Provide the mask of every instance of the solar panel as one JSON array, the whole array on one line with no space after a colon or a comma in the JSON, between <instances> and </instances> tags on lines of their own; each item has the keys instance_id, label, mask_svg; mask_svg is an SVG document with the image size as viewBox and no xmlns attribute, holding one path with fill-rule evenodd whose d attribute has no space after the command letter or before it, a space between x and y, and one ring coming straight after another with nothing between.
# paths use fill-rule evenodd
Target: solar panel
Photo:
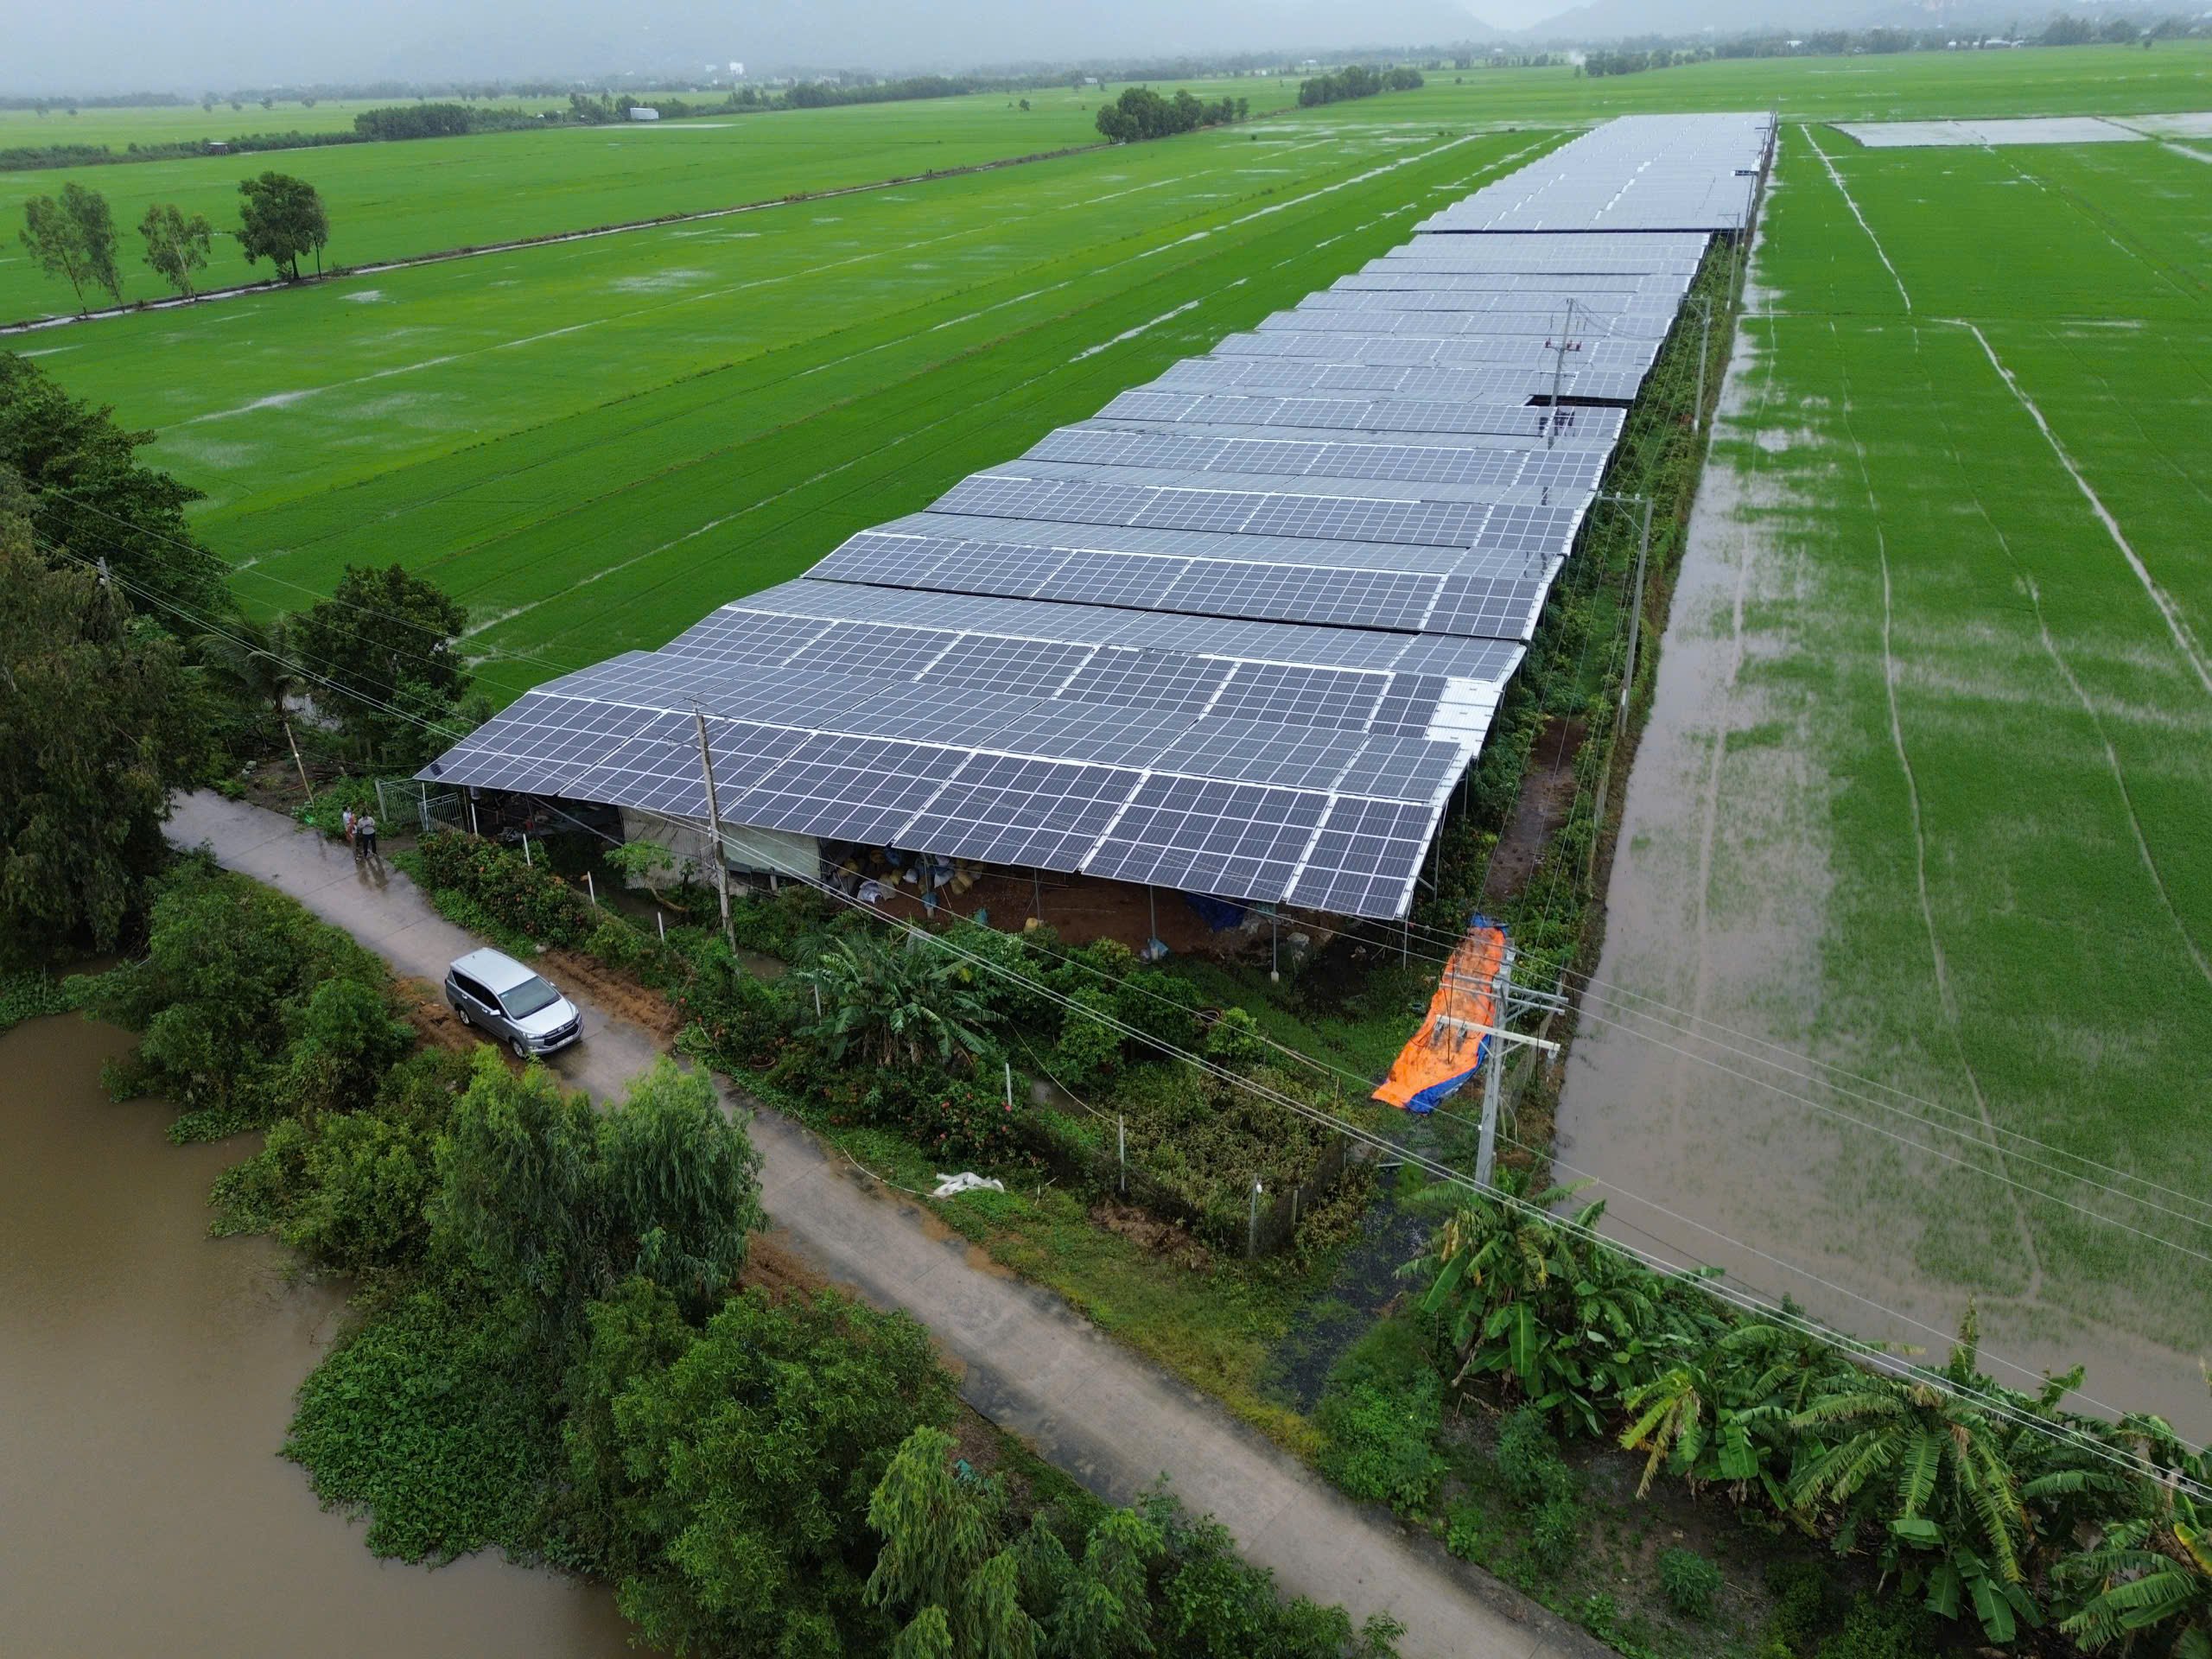
<instances>
[{"instance_id":1,"label":"solar panel","mask_svg":"<svg viewBox=\"0 0 2212 1659\"><path fill-rule=\"evenodd\" d=\"M1425 853L1428 835L1437 816L1437 809L1342 797L1335 800L1314 838L1287 897L1293 905L1341 913L1395 916L1406 908Z\"/></svg>"},{"instance_id":2,"label":"solar panel","mask_svg":"<svg viewBox=\"0 0 2212 1659\"><path fill-rule=\"evenodd\" d=\"M1580 530L1625 418L1716 233L1741 229L1773 136L1770 117L1700 116L1613 121L1427 219L1411 241L1035 444L1027 456L956 483L931 509L855 534L806 575L715 610L658 652L630 652L528 693L425 770L445 785L531 791L698 819L707 808L696 741L703 709L726 823L1007 865L1061 870L1358 915L1402 915L1448 792L1475 757Z\"/></svg>"},{"instance_id":3,"label":"solar panel","mask_svg":"<svg viewBox=\"0 0 2212 1659\"><path fill-rule=\"evenodd\" d=\"M1109 878L1235 898L1263 898L1286 892L1313 830L1331 804L1327 794L1180 777L1154 778L1143 783L1086 867L1089 873Z\"/></svg>"},{"instance_id":4,"label":"solar panel","mask_svg":"<svg viewBox=\"0 0 2212 1659\"><path fill-rule=\"evenodd\" d=\"M942 855L1060 871L1077 870L1138 783L1140 773L1112 768L978 754L904 828L900 838L918 849Z\"/></svg>"},{"instance_id":5,"label":"solar panel","mask_svg":"<svg viewBox=\"0 0 2212 1659\"><path fill-rule=\"evenodd\" d=\"M969 757L960 749L834 734L814 735L721 801L725 821L810 835L821 839L880 845L906 826Z\"/></svg>"}]
</instances>

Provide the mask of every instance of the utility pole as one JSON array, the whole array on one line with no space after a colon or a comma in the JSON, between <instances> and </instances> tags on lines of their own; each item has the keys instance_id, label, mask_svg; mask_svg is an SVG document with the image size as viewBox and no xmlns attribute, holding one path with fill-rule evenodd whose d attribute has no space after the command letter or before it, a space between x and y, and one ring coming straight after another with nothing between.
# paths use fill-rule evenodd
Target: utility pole
<instances>
[{"instance_id":1,"label":"utility pole","mask_svg":"<svg viewBox=\"0 0 2212 1659\"><path fill-rule=\"evenodd\" d=\"M1560 993L1522 990L1511 983L1516 948L1508 941L1489 985L1492 1020L1486 1023L1456 1019L1449 1022L1462 1033L1478 1035L1488 1046L1480 1061L1484 1073L1484 1093L1475 1178L1478 1186L1487 1191L1493 1186L1496 1141L1503 1102L1502 1077L1508 1046L1531 1047L1556 1055L1560 1045L1549 1039L1516 1033L1508 1028L1510 1020L1532 1012L1556 1012L1565 1009L1566 999ZM1459 988L1471 990L1473 986L1462 984Z\"/></svg>"},{"instance_id":2,"label":"utility pole","mask_svg":"<svg viewBox=\"0 0 2212 1659\"><path fill-rule=\"evenodd\" d=\"M1634 681L1647 570L1653 503L1649 496L1643 497L1638 550L1624 671L1624 682L1616 726L1616 743L1624 728Z\"/></svg>"},{"instance_id":3,"label":"utility pole","mask_svg":"<svg viewBox=\"0 0 2212 1659\"><path fill-rule=\"evenodd\" d=\"M1554 381L1549 423L1547 430L1547 449L1554 447L1560 425L1565 355L1568 349L1576 301L1569 296L1561 335L1555 345Z\"/></svg>"},{"instance_id":4,"label":"utility pole","mask_svg":"<svg viewBox=\"0 0 2212 1659\"><path fill-rule=\"evenodd\" d=\"M1706 422L1706 404L1705 397L1712 316L1712 305L1709 295L1692 296L1700 306L1701 313L1700 351L1699 359L1696 400L1694 406L1697 429L1703 430Z\"/></svg>"},{"instance_id":5,"label":"utility pole","mask_svg":"<svg viewBox=\"0 0 2212 1659\"><path fill-rule=\"evenodd\" d=\"M711 761L710 747L702 710L695 703L695 717L705 788L721 928L727 942L732 935L727 861Z\"/></svg>"}]
</instances>

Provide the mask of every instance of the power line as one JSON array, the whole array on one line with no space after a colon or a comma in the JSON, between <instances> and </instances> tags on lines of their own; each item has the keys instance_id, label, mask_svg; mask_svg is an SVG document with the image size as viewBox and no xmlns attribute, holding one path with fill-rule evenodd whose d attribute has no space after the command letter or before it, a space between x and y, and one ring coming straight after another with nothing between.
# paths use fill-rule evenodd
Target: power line
<instances>
[{"instance_id":1,"label":"power line","mask_svg":"<svg viewBox=\"0 0 2212 1659\"><path fill-rule=\"evenodd\" d=\"M917 941L927 942L998 976L1008 979L1071 1010L1077 1010L1126 1038L1147 1043L1219 1079L1416 1166L1440 1178L1556 1227L1560 1218L1510 1192L1482 1189L1460 1173L1385 1136L1243 1077L1231 1070L1130 1027L1107 1012L1089 1007L902 918L887 918L818 878L778 862L779 872L816 888L838 903L893 925ZM1815 1324L1783 1306L1770 1306L1616 1242L1588 1231L1584 1236L1593 1246L1623 1255L1663 1278L1686 1283L1840 1349L1853 1351L1883 1367L1905 1370L1912 1377L2023 1427L2029 1427L2141 1475L2183 1480L2094 1436L1960 1385L1943 1373L1916 1366L1888 1367L1894 1357L1885 1349Z\"/></svg>"},{"instance_id":2,"label":"power line","mask_svg":"<svg viewBox=\"0 0 2212 1659\"><path fill-rule=\"evenodd\" d=\"M1697 1032L1692 1027L1631 1008L1619 1011L1715 1047L1755 1065L1768 1066L1802 1083L1818 1083L1829 1090L1879 1110L1907 1118L1932 1133L1954 1135L1986 1149L1999 1152L1982 1135L1921 1119L1901 1107L1845 1087L1834 1078L1880 1090L1939 1115L1980 1125L1978 1116L1759 1037L1664 1003L1659 999L1564 965L1559 970L1562 979L1650 1004L1654 1008L1801 1061L1813 1071L1799 1071L1751 1051ZM1999 1125L1991 1125L1993 1133L2181 1202L2212 1209L2212 1202L2042 1140L2026 1131ZM2212 1224L2212 1220L2182 1214L2146 1198L2084 1175L2013 1154L2021 1161L2046 1169L2061 1179L2078 1182L2129 1203L2140 1204L2195 1224ZM1409 931L1424 941L1458 944L1458 938L1422 925L1408 923ZM1618 1020L1611 1021L1629 1034L1658 1042L1647 1033ZM1732 1071L1731 1074L1765 1089L1776 1087L1765 1079ZM1430 963L1444 963L1449 957L1416 950L1411 954ZM1352 931L1315 925L1336 937L1354 937ZM1593 1019L1605 1020L1584 1001L1580 1007Z\"/></svg>"},{"instance_id":3,"label":"power line","mask_svg":"<svg viewBox=\"0 0 2212 1659\"><path fill-rule=\"evenodd\" d=\"M303 594L320 603L333 604L403 626L444 640L442 631L400 614L336 598L251 564L232 564L215 554L192 543L124 518L56 486L44 485L41 493L56 496L124 528L188 552L203 553L222 563L230 575L253 576ZM486 652L487 659L535 663L566 674L577 670L530 653L494 650Z\"/></svg>"},{"instance_id":4,"label":"power line","mask_svg":"<svg viewBox=\"0 0 2212 1659\"><path fill-rule=\"evenodd\" d=\"M853 910L892 923L912 939L927 942L1068 1010L1077 1011L1122 1035L1157 1047L1210 1076L1295 1113L1378 1151L1390 1153L1442 1179L1556 1227L1559 1218L1516 1195L1495 1190L1485 1192L1460 1173L1385 1135L1244 1077L1224 1066L1133 1027L1109 1013L1085 1005L902 918L887 918L818 878L772 859L772 867ZM1855 1353L1885 1370L1891 1357L1887 1350L1802 1319L1785 1306L1772 1306L1703 1277L1681 1272L1662 1260L1592 1233L1585 1235L1594 1247L1613 1250L1661 1276L1690 1284L1744 1311L1772 1319L1844 1351ZM2100 1440L1959 1385L1943 1374L1910 1366L1903 1368L1916 1379L2002 1418L2075 1446L2116 1465L2156 1478L2177 1478L2131 1453L2121 1452ZM132 592L220 633L207 620L123 579L115 578ZM394 709L387 711L435 734L445 730L417 715ZM647 815L689 830L696 825L664 812ZM324 679L302 664L291 664L305 678ZM92 563L61 549L53 550L90 568ZM615 838L598 831L612 843Z\"/></svg>"},{"instance_id":5,"label":"power line","mask_svg":"<svg viewBox=\"0 0 2212 1659\"><path fill-rule=\"evenodd\" d=\"M1831 1117L1871 1131L2037 1198L2057 1204L2091 1220L2100 1222L2212 1266L2212 1255L2176 1243L2054 1193L2027 1185L1999 1171L1987 1170L1922 1141L1888 1129L1766 1080L1742 1071L1595 1012L1585 1004L1580 1012L1602 1025L1609 1026L1757 1087L1764 1089ZM410 715L388 702L340 684L305 667L301 662L269 651L223 629L208 620L110 571L111 578L147 600L198 624L245 650L260 651L305 677L365 702L397 719L413 721L448 741L464 734ZM2063 1171L2052 1171L2063 1179L2072 1179L2126 1201L2144 1204L2194 1224L2205 1224L2132 1194L2122 1193L2081 1178L2069 1178ZM92 563L48 542L48 547L88 567ZM1288 1052L1285 1046L1271 1045Z\"/></svg>"}]
</instances>

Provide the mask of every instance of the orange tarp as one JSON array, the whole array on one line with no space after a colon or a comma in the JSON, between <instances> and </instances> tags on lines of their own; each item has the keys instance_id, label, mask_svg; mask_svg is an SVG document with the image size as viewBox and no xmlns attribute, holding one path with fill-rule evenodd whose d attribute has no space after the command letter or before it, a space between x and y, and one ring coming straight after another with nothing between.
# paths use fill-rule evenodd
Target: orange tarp
<instances>
[{"instance_id":1,"label":"orange tarp","mask_svg":"<svg viewBox=\"0 0 2212 1659\"><path fill-rule=\"evenodd\" d=\"M1422 1027L1403 1050L1372 1098L1418 1113L1427 1113L1473 1075L1490 1047L1489 1039L1473 1027L1497 1025L1493 988L1508 946L1506 931L1478 917L1449 960Z\"/></svg>"}]
</instances>

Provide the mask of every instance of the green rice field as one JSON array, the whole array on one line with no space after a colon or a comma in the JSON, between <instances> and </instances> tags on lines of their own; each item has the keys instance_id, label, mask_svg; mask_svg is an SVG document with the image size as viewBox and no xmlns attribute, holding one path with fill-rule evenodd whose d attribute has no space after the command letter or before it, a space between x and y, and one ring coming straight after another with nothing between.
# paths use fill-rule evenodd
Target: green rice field
<instances>
[{"instance_id":1,"label":"green rice field","mask_svg":"<svg viewBox=\"0 0 2212 1659\"><path fill-rule=\"evenodd\" d=\"M2202 1125L2212 1050L2212 169L2185 143L1870 151L1818 121L1841 118L2212 110L2212 49L2161 47L1726 63L1590 82L1563 70L1433 73L1426 89L1175 139L400 270L22 335L7 343L157 437L155 457L208 493L198 522L259 612L305 605L352 563L397 561L434 575L467 605L485 689L502 702L556 672L669 638L719 603L798 573L856 529L893 517L1400 242L1419 216L1537 156L1575 124L1620 111L1777 106L1789 119L1705 507L1661 658L1659 700L1630 791L1599 973L1713 1025L1655 1041L1621 1020L1586 1021L1561 1115L1563 1173L1609 1179L1624 1224L1662 1231L1623 1195L1642 1193L1700 1230L1682 1247L1852 1327L1934 1344L1974 1297L1993 1351L2031 1366L2092 1359L2091 1392L2189 1416L2202 1396L2190 1359L2212 1344L2212 1135ZM297 169L324 186L348 264L858 184L1084 142L1096 92L855 107L637 130L576 130L302 152ZM234 162L118 165L91 173L128 224L148 198L226 212ZM1713 1038L1721 1026L1817 1054L1856 1080L1745 1084L1754 1036ZM10 243L0 262L0 313L54 303ZM5 206L66 175L0 179Z\"/></svg>"},{"instance_id":2,"label":"green rice field","mask_svg":"<svg viewBox=\"0 0 2212 1659\"><path fill-rule=\"evenodd\" d=\"M1735 510L1715 529L1663 649L1660 714L1631 801L1605 976L1682 1009L1672 1042L1700 1058L1652 1060L1651 1020L1599 1027L1561 1118L1597 1171L1707 1225L1702 1236L1643 1212L1652 1230L1848 1325L1935 1346L1973 1298L1990 1350L2035 1367L2088 1362L2091 1395L2205 1422L2198 1359L2212 1346L2212 168L2170 144L1866 150L1828 127L1789 129L1755 273L1761 289L1717 466ZM1758 1036L1808 1050L1850 1074L1789 1079L1756 1061ZM1700 676L1707 709L1667 730L1669 670ZM1823 1274L1815 1287L1718 1235Z\"/></svg>"},{"instance_id":3,"label":"green rice field","mask_svg":"<svg viewBox=\"0 0 2212 1659\"><path fill-rule=\"evenodd\" d=\"M396 560L433 575L474 611L487 689L502 700L565 666L664 639L727 599L796 574L856 529L926 503L966 472L1021 451L1037 436L1401 241L1414 217L1540 152L1550 135L1518 133L1424 138L1352 134L1319 122L1270 141L1212 134L741 218L543 247L54 331L22 342L64 384L160 432L157 456L211 493L201 529L240 566L239 590L251 604L283 609L327 589L346 563Z\"/></svg>"},{"instance_id":4,"label":"green rice field","mask_svg":"<svg viewBox=\"0 0 2212 1659\"><path fill-rule=\"evenodd\" d=\"M225 232L237 223L238 180L273 168L312 181L326 200L333 228L326 264L358 264L781 199L1100 143L1094 124L1100 92L1057 87L1027 92L698 118L652 124L550 129L168 161L0 173L0 225L16 219L23 200L74 177L106 194L124 238L125 299L143 301L170 294L138 259L131 230L151 202L175 201ZM74 307L66 286L36 271L10 236L0 251L0 319L65 314ZM1196 96L1243 95L1257 112L1295 103L1296 85L1250 79L1186 83ZM226 237L219 237L205 283L212 287L268 278L270 267L248 268ZM16 137L0 116L0 143L39 140ZM100 116L177 112L99 111ZM16 127L35 118L15 111Z\"/></svg>"},{"instance_id":5,"label":"green rice field","mask_svg":"<svg viewBox=\"0 0 2212 1659\"><path fill-rule=\"evenodd\" d=\"M138 260L130 232L149 203L174 201L224 229L236 224L238 178L274 167L314 181L328 202L333 230L327 260L351 265L753 202L1094 143L1098 89L1032 91L1026 112L1007 94L689 120L645 127L563 129L226 157L0 174L0 226L15 222L22 200L79 175L109 196L125 238L126 298L153 299L167 292ZM1589 79L1565 68L1430 72L1423 89L1328 109L1332 126L1431 137L1488 124L1568 124L1630 111L1774 108L1790 117L1828 119L2002 113L2143 112L2212 109L2212 41L2177 41L2151 51L2111 47L1895 56L1719 61L1642 74ZM103 124L143 118L217 123L212 136L324 114L315 111L88 111L77 118L0 113L0 143L33 143L47 130L86 142L119 142ZM66 288L34 270L10 235L0 247L0 319L65 313L74 305ZM1199 96L1247 96L1255 114L1295 105L1294 80L1245 78L1188 83ZM207 279L212 285L263 277L219 241ZM1311 113L1280 124L1282 131L1311 130Z\"/></svg>"}]
</instances>

